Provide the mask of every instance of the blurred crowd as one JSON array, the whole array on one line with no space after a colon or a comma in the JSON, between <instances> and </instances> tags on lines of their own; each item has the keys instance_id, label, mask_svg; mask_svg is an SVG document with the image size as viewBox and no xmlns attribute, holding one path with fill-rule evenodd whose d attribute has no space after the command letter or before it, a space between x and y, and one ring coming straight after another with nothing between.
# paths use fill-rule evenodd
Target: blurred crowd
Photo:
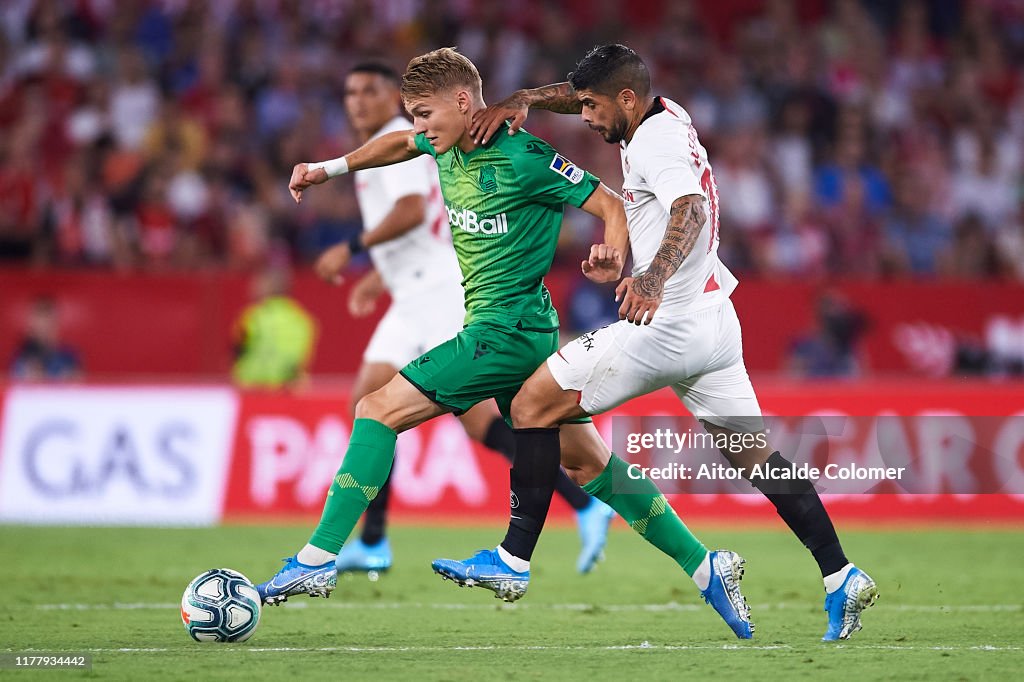
<instances>
[{"instance_id":1,"label":"blurred crowd","mask_svg":"<svg viewBox=\"0 0 1024 682\"><path fill-rule=\"evenodd\" d=\"M1010 0L777 0L716 2L665 0L630 4L608 0L511 0L500 3L463 0L5 0L0 6L0 260L45 265L184 270L214 266L253 269L272 263L306 264L324 247L359 228L358 210L347 178L309 196L299 209L285 187L294 162L336 157L355 145L344 115L341 86L348 66L367 57L383 58L401 70L409 57L443 45L456 45L479 65L490 102L518 88L562 80L589 46L614 40L635 47L652 67L655 90L688 108L714 165L720 194L722 257L737 273L765 276L935 277L1024 279L1024 158L1024 4ZM575 118L537 112L526 125L615 188L622 182L617 149L604 144ZM569 214L557 266L572 269L599 229L581 212Z\"/></svg>"}]
</instances>

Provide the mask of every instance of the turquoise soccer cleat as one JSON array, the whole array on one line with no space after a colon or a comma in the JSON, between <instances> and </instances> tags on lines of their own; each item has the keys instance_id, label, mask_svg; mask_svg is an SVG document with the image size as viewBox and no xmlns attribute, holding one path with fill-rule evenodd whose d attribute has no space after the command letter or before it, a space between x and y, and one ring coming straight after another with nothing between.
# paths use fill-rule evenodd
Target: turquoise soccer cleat
<instances>
[{"instance_id":1,"label":"turquoise soccer cleat","mask_svg":"<svg viewBox=\"0 0 1024 682\"><path fill-rule=\"evenodd\" d=\"M508 602L513 602L525 595L530 577L529 571L516 572L501 559L497 550L480 550L472 557L465 560L437 559L431 563L433 570L447 580L451 580L463 587L479 586L494 592L496 597Z\"/></svg>"},{"instance_id":2,"label":"turquoise soccer cleat","mask_svg":"<svg viewBox=\"0 0 1024 682\"><path fill-rule=\"evenodd\" d=\"M833 641L847 639L862 628L861 621L861 613L874 604L878 596L876 583L865 573L854 566L849 572L842 586L833 592L826 594L824 609L828 614L828 628L821 641Z\"/></svg>"},{"instance_id":3,"label":"turquoise soccer cleat","mask_svg":"<svg viewBox=\"0 0 1024 682\"><path fill-rule=\"evenodd\" d=\"M284 559L285 566L267 582L256 585L257 592L264 604L275 605L287 601L288 597L307 593L310 597L329 597L336 585L337 573L334 560L318 566L308 566L301 563L294 556Z\"/></svg>"},{"instance_id":4,"label":"turquoise soccer cleat","mask_svg":"<svg viewBox=\"0 0 1024 682\"><path fill-rule=\"evenodd\" d=\"M711 579L708 588L700 593L709 604L719 613L739 639L752 639L755 627L751 621L749 607L740 590L740 581L743 577L745 560L734 552L723 550L718 550L710 553Z\"/></svg>"},{"instance_id":5,"label":"turquoise soccer cleat","mask_svg":"<svg viewBox=\"0 0 1024 682\"><path fill-rule=\"evenodd\" d=\"M376 580L380 574L387 572L392 567L392 553L387 538L383 538L378 542L372 545L367 545L360 539L351 540L344 545L337 556L335 563L338 573L366 573L371 580Z\"/></svg>"}]
</instances>

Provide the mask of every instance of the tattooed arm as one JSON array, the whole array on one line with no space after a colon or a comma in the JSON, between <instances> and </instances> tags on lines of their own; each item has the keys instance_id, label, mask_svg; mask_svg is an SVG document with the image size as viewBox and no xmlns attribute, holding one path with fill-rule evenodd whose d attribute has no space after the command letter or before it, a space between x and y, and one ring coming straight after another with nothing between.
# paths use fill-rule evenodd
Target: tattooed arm
<instances>
[{"instance_id":1,"label":"tattooed arm","mask_svg":"<svg viewBox=\"0 0 1024 682\"><path fill-rule=\"evenodd\" d=\"M582 112L582 106L568 82L563 82L530 89L519 90L500 102L475 113L469 133L477 143L484 143L498 131L504 121L510 120L509 134L513 134L520 128L527 117L529 108L549 110L556 113L573 114Z\"/></svg>"},{"instance_id":2,"label":"tattooed arm","mask_svg":"<svg viewBox=\"0 0 1024 682\"><path fill-rule=\"evenodd\" d=\"M661 301L665 283L677 270L693 248L707 217L703 195L693 194L677 198L672 204L667 228L659 248L647 271L635 279L624 278L616 290L617 298L625 296L619 310L619 318L638 324L649 324Z\"/></svg>"},{"instance_id":3,"label":"tattooed arm","mask_svg":"<svg viewBox=\"0 0 1024 682\"><path fill-rule=\"evenodd\" d=\"M582 109L582 104L577 97L574 91L568 82L562 82L536 88L517 91L506 101L510 101L517 96L519 102L524 104L531 108L547 110L557 113L569 114L580 113Z\"/></svg>"}]
</instances>

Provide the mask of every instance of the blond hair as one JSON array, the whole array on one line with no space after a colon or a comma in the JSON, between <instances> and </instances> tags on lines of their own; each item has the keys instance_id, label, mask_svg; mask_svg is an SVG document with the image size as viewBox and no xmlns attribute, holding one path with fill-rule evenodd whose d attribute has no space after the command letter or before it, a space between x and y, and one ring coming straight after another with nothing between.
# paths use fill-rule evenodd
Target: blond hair
<instances>
[{"instance_id":1,"label":"blond hair","mask_svg":"<svg viewBox=\"0 0 1024 682\"><path fill-rule=\"evenodd\" d=\"M406 100L415 97L427 97L442 92L462 87L467 88L474 97L482 98L482 82L478 71L473 62L453 48L444 47L413 58L409 63L401 81L401 96Z\"/></svg>"}]
</instances>

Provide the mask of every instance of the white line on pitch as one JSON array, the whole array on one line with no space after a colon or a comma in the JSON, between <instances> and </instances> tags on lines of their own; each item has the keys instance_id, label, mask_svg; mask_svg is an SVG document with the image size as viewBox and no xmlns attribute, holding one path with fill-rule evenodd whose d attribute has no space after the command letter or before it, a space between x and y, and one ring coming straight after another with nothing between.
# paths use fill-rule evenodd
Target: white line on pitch
<instances>
[{"instance_id":1,"label":"white line on pitch","mask_svg":"<svg viewBox=\"0 0 1024 682\"><path fill-rule=\"evenodd\" d=\"M551 604L493 604L391 602L295 601L284 604L285 609L323 608L353 610L390 610L413 609L458 610L543 610L625 612L691 612L702 611L707 607L697 604L684 604L673 602L658 604L597 604L575 603ZM895 604L876 604L873 610L933 613L973 613L1018 612L1024 610L1024 605L1015 604L934 605ZM180 605L173 603L116 603L109 604L65 603L35 605L38 610L64 610L79 611L102 610L178 610ZM752 605L752 609L759 611L802 610L818 607L819 603L803 602L781 602Z\"/></svg>"},{"instance_id":2,"label":"white line on pitch","mask_svg":"<svg viewBox=\"0 0 1024 682\"><path fill-rule=\"evenodd\" d=\"M743 645L737 644L715 645L661 645L642 642L638 644L602 646L512 645L474 646L408 646L386 647L371 646L365 647L236 647L219 649L224 652L257 653L289 652L300 653L333 652L342 653L390 653L510 651L685 651L699 650L736 651L791 650L795 648L790 645ZM969 645L959 646L935 646L851 644L823 645L818 648L825 649L919 651L971 651L994 652L1020 652L1024 647L1018 646ZM99 648L75 649L79 653L117 653L186 652L182 649L162 648L126 648ZM43 651L61 653L51 649L18 649L19 652ZM6 649L10 653L16 650ZM801 646L801 650L809 647Z\"/></svg>"}]
</instances>

